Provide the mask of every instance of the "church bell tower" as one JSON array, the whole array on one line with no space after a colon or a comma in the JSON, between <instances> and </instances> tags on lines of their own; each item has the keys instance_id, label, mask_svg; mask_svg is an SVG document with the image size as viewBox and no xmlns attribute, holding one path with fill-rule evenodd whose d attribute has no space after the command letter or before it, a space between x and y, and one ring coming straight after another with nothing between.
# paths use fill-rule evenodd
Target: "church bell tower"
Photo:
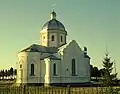
<instances>
[{"instance_id":1,"label":"church bell tower","mask_svg":"<svg viewBox=\"0 0 120 94\"><path fill-rule=\"evenodd\" d=\"M40 32L40 45L48 47L59 47L67 43L66 42L67 31L66 31L64 26L60 21L56 20L56 13L53 11L51 14L51 19L43 25L42 30Z\"/></svg>"}]
</instances>

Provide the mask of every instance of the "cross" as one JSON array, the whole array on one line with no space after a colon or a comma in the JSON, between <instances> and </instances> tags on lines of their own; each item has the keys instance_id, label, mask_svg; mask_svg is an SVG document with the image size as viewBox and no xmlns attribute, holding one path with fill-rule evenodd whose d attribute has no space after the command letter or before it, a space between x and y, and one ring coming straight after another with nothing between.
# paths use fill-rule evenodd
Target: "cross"
<instances>
[{"instance_id":1,"label":"cross","mask_svg":"<svg viewBox=\"0 0 120 94\"><path fill-rule=\"evenodd\" d=\"M52 9L54 12L54 7L57 5L55 4L52 5Z\"/></svg>"}]
</instances>

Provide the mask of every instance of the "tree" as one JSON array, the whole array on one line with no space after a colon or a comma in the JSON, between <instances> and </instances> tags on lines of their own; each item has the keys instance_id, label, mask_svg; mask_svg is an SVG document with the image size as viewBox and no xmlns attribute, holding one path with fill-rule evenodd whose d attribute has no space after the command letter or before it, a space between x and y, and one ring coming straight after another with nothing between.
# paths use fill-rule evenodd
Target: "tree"
<instances>
[{"instance_id":1,"label":"tree","mask_svg":"<svg viewBox=\"0 0 120 94\"><path fill-rule=\"evenodd\" d=\"M98 68L97 67L93 67L91 64L90 67L91 77L100 77L100 72Z\"/></svg>"},{"instance_id":2,"label":"tree","mask_svg":"<svg viewBox=\"0 0 120 94\"><path fill-rule=\"evenodd\" d=\"M100 77L100 72L97 67L94 67L93 70L94 74L93 72L94 77Z\"/></svg>"},{"instance_id":3,"label":"tree","mask_svg":"<svg viewBox=\"0 0 120 94\"><path fill-rule=\"evenodd\" d=\"M113 67L113 63L115 62L111 61L111 58L108 53L105 53L105 56L103 60L103 66L104 68L102 70L102 81L104 86L109 87L110 91L109 94L111 91L111 94L113 90L112 87L113 83L116 79L117 73L112 73Z\"/></svg>"},{"instance_id":4,"label":"tree","mask_svg":"<svg viewBox=\"0 0 120 94\"><path fill-rule=\"evenodd\" d=\"M14 75L17 75L17 69L14 69Z\"/></svg>"},{"instance_id":5,"label":"tree","mask_svg":"<svg viewBox=\"0 0 120 94\"><path fill-rule=\"evenodd\" d=\"M90 66L90 75L92 78L93 73L92 75L93 70L93 66L91 64Z\"/></svg>"},{"instance_id":6,"label":"tree","mask_svg":"<svg viewBox=\"0 0 120 94\"><path fill-rule=\"evenodd\" d=\"M11 67L9 71L11 77L12 76L13 78L13 68Z\"/></svg>"},{"instance_id":7,"label":"tree","mask_svg":"<svg viewBox=\"0 0 120 94\"><path fill-rule=\"evenodd\" d=\"M0 81L2 77L2 71L0 69Z\"/></svg>"},{"instance_id":8,"label":"tree","mask_svg":"<svg viewBox=\"0 0 120 94\"><path fill-rule=\"evenodd\" d=\"M6 68L5 73L5 77L9 76L8 75L8 72Z\"/></svg>"},{"instance_id":9,"label":"tree","mask_svg":"<svg viewBox=\"0 0 120 94\"><path fill-rule=\"evenodd\" d=\"M104 76L104 72L105 68L101 69L100 70L100 76Z\"/></svg>"},{"instance_id":10,"label":"tree","mask_svg":"<svg viewBox=\"0 0 120 94\"><path fill-rule=\"evenodd\" d=\"M5 73L4 74L4 69L1 71L2 79L4 79Z\"/></svg>"}]
</instances>

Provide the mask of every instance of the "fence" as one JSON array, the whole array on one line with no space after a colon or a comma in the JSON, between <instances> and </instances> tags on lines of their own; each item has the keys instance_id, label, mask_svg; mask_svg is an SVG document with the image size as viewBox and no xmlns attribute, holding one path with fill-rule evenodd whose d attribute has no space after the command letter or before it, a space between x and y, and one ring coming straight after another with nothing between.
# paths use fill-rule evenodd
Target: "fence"
<instances>
[{"instance_id":1,"label":"fence","mask_svg":"<svg viewBox=\"0 0 120 94\"><path fill-rule=\"evenodd\" d=\"M120 93L117 92L111 93L109 89L104 87L105 88L101 87L46 87L32 86L22 86L20 87L0 87L0 94L120 94Z\"/></svg>"}]
</instances>

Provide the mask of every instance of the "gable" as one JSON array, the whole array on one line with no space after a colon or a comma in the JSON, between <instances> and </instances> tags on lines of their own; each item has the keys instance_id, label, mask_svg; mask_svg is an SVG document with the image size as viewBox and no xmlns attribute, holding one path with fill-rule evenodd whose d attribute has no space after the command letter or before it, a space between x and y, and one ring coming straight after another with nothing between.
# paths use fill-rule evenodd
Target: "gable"
<instances>
[{"instance_id":1,"label":"gable","mask_svg":"<svg viewBox=\"0 0 120 94\"><path fill-rule=\"evenodd\" d=\"M70 41L66 44L62 46L59 48L58 47L59 51L57 52L62 53L67 52L69 50L76 50L74 49L78 50L81 54L85 54L84 53L80 47L76 42L75 40L72 40Z\"/></svg>"}]
</instances>

